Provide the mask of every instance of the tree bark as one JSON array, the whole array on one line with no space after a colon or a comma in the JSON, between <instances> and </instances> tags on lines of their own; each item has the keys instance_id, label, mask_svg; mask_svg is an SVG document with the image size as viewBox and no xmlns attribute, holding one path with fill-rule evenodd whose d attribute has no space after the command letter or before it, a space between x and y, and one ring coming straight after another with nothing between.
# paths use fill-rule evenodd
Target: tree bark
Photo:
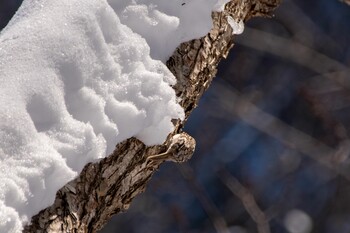
<instances>
[{"instance_id":1,"label":"tree bark","mask_svg":"<svg viewBox=\"0 0 350 233\"><path fill-rule=\"evenodd\" d=\"M163 145L148 147L135 138L131 138L118 144L112 154L98 162L87 164L77 178L69 182L57 192L54 204L43 210L33 217L29 225L25 226L24 232L97 232L115 214L127 210L134 197L144 191L149 180L162 162L158 161L151 164L146 162L147 156L159 154L166 150L173 135L180 133L187 119L192 111L197 105L200 98L211 82L216 73L219 61L227 56L230 49L233 45L234 36L231 28L227 21L228 15L237 20L246 21L255 16L268 16L279 5L281 0L231 0L226 6L223 12L216 12L212 13L213 23L213 29L205 37L187 42L180 45L166 64L178 80L174 88L182 106L185 110L186 116L185 120L174 122L176 126L174 131Z\"/></svg>"}]
</instances>

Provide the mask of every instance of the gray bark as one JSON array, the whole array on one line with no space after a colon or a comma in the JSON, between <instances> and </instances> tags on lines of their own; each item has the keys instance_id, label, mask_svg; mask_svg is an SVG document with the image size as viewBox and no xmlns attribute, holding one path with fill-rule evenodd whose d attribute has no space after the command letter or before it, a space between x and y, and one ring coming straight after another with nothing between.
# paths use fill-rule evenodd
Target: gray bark
<instances>
[{"instance_id":1,"label":"gray bark","mask_svg":"<svg viewBox=\"0 0 350 233\"><path fill-rule=\"evenodd\" d=\"M226 57L233 44L234 38L231 27L227 24L227 15L235 19L246 21L255 16L269 16L272 10L280 4L280 0L233 0L225 6L225 12L212 13L214 27L207 36L181 44L166 64L178 80L174 88L186 113L185 121L174 122L176 126L174 131L163 145L150 147L146 147L143 143L133 137L117 145L115 151L108 157L96 163L87 164L79 176L64 186L57 192L54 204L43 210L33 217L30 224L25 227L24 232L96 232L115 214L126 211L135 196L143 192L148 182L162 161L157 161L151 164L146 162L147 157L165 152L173 135L180 133L189 115L197 105L200 98L211 82L216 73L218 64L221 59Z\"/></svg>"}]
</instances>

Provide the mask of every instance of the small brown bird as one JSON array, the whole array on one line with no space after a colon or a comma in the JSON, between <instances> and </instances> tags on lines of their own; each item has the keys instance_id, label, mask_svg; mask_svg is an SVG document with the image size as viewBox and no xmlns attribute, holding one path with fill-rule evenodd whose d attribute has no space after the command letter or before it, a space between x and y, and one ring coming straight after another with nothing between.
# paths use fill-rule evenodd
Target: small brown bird
<instances>
[{"instance_id":1,"label":"small brown bird","mask_svg":"<svg viewBox=\"0 0 350 233\"><path fill-rule=\"evenodd\" d=\"M172 137L170 144L166 152L160 154L154 155L147 157L146 161L149 162L149 161L153 162L158 161L164 162L162 161L172 161L177 163L181 163L186 161L190 159L194 153L196 144L195 139L186 133L182 132L184 133L177 134Z\"/></svg>"}]
</instances>

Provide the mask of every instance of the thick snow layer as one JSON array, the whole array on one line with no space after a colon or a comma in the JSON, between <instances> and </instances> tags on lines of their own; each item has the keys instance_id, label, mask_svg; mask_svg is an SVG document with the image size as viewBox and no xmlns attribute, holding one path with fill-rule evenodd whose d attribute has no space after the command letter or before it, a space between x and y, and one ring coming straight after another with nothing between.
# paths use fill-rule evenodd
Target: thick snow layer
<instances>
[{"instance_id":1,"label":"thick snow layer","mask_svg":"<svg viewBox=\"0 0 350 233\"><path fill-rule=\"evenodd\" d=\"M0 210L0 232L20 232L24 223L40 210L52 204L57 190L78 174L86 163L102 158L111 153L117 143L134 135L148 145L161 144L173 129L172 119L184 119L183 109L177 104L175 93L171 87L175 82L175 78L160 60L165 61L180 43L206 34L211 27L210 11L221 8L227 1L206 0L171 1L159 0L87 0L25 0L19 10L6 28L0 34Z\"/></svg>"},{"instance_id":2,"label":"thick snow layer","mask_svg":"<svg viewBox=\"0 0 350 233\"><path fill-rule=\"evenodd\" d=\"M206 35L212 27L212 20L211 15L212 11L222 11L225 4L230 0L122 0L107 0L120 17L121 22L126 25L146 39L151 48L151 54L152 58L161 60L164 62L170 57L178 45L183 42Z\"/></svg>"}]
</instances>

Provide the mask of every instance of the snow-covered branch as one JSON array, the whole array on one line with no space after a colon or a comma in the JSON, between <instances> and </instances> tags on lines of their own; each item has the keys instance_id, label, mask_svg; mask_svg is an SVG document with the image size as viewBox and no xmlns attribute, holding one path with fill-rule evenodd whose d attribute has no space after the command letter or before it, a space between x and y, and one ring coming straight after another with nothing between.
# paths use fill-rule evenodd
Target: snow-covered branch
<instances>
[{"instance_id":1,"label":"snow-covered branch","mask_svg":"<svg viewBox=\"0 0 350 233\"><path fill-rule=\"evenodd\" d=\"M48 232L94 232L101 228L112 215L127 209L133 198L144 190L148 181L162 161L150 164L145 161L148 156L159 154L166 150L173 135L180 133L186 120L215 75L218 62L226 56L233 43L233 34L242 32L242 22L254 16L268 14L279 4L279 0L231 1L203 0L181 1L145 0L136 1L98 0L30 1L26 0L10 23L0 34L0 76L2 85L0 89L1 100L0 127L0 231L9 232L20 232L24 223L31 223L25 227L25 232L43 231ZM175 53L168 59L176 47Z\"/></svg>"}]
</instances>

